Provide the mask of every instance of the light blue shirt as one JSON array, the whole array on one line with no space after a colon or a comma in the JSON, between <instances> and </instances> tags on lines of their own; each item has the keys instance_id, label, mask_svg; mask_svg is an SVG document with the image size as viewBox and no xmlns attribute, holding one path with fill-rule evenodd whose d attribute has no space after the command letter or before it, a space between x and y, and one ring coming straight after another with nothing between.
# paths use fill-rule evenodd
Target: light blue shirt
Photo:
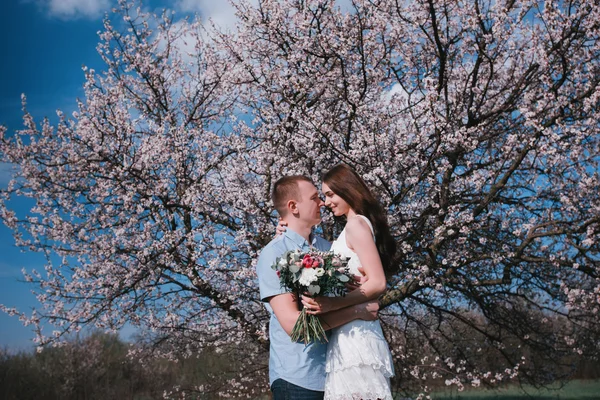
<instances>
[{"instance_id":1,"label":"light blue shirt","mask_svg":"<svg viewBox=\"0 0 600 400\"><path fill-rule=\"evenodd\" d=\"M332 245L323 238L313 235L310 245L302 236L288 228L285 232L274 239L261 251L257 265L257 273L259 281L260 297L270 314L269 336L270 340L269 379L271 385L277 379L282 379L288 382L307 389L318 391L324 391L325 381L325 364L327 343L311 343L307 344L296 342L292 342L289 336L279 323L268 301L269 298L280 294L287 293L287 289L281 287L279 278L272 266L281 255L289 250L299 249L306 252L312 247L322 251L328 251Z\"/></svg>"}]
</instances>

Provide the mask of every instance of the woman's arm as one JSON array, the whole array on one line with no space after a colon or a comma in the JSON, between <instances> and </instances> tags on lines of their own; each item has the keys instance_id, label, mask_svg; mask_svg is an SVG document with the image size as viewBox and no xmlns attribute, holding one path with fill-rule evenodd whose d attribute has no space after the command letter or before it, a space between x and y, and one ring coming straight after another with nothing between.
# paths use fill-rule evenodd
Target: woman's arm
<instances>
[{"instance_id":1,"label":"woman's arm","mask_svg":"<svg viewBox=\"0 0 600 400\"><path fill-rule=\"evenodd\" d=\"M347 244L357 255L361 265L368 280L355 290L342 297L319 297L313 298L306 296L302 296L302 302L308 309L310 314L320 314L325 313L368 301L379 297L386 289L386 278L378 251L374 241L370 227L361 217L354 217L348 221L346 228L346 240Z\"/></svg>"},{"instance_id":2,"label":"woman's arm","mask_svg":"<svg viewBox=\"0 0 600 400\"><path fill-rule=\"evenodd\" d=\"M324 315L320 315L319 318L322 323L323 329L328 330L337 327L356 319L369 320L376 320L379 307L378 302L363 302L365 303L355 305ZM288 335L290 335L297 320L300 314L300 310L298 308L298 304L293 294L289 293L285 293L271 297L268 300L279 322Z\"/></svg>"}]
</instances>

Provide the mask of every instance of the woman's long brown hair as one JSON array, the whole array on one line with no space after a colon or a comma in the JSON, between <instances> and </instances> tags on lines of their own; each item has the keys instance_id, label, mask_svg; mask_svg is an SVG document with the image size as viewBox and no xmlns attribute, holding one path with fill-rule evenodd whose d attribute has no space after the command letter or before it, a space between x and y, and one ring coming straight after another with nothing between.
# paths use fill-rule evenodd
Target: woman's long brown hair
<instances>
[{"instance_id":1,"label":"woman's long brown hair","mask_svg":"<svg viewBox=\"0 0 600 400\"><path fill-rule=\"evenodd\" d=\"M362 178L351 168L345 164L338 164L327 172L323 177L323 182L327 184L332 191L346 201L349 205L356 213L367 217L373 226L375 241L385 274L389 277L398 272L398 265L394 262L396 251L396 244L390 232L386 216L381 205L375 198Z\"/></svg>"}]
</instances>

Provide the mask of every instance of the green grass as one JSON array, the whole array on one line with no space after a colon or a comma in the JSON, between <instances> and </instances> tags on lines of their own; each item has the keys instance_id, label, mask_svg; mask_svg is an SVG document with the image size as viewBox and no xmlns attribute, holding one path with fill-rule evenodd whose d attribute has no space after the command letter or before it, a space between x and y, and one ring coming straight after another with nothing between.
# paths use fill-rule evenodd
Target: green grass
<instances>
[{"instance_id":1,"label":"green grass","mask_svg":"<svg viewBox=\"0 0 600 400\"><path fill-rule=\"evenodd\" d=\"M536 389L530 386L508 386L504 388L496 389L472 389L459 392L456 390L438 391L431 394L432 399L437 400L489 400L493 399L502 400L582 400L600 399L600 381L596 380L592 381L586 381L579 380L575 381L571 381L561 388L558 385L551 389Z\"/></svg>"}]
</instances>

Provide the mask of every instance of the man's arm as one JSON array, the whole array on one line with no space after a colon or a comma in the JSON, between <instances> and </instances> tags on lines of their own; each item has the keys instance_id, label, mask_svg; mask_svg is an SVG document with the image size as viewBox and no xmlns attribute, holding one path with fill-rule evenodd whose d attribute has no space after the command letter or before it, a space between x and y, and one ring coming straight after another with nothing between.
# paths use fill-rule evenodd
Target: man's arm
<instances>
[{"instance_id":1,"label":"man's arm","mask_svg":"<svg viewBox=\"0 0 600 400\"><path fill-rule=\"evenodd\" d=\"M323 328L327 330L340 326L355 319L372 320L377 319L377 313L379 306L377 301L375 300L369 302L363 303L348 307L325 314L322 314L318 316L321 321ZM269 302L279 322L288 335L291 335L292 330L300 314L300 311L295 297L291 292L270 297Z\"/></svg>"}]
</instances>

